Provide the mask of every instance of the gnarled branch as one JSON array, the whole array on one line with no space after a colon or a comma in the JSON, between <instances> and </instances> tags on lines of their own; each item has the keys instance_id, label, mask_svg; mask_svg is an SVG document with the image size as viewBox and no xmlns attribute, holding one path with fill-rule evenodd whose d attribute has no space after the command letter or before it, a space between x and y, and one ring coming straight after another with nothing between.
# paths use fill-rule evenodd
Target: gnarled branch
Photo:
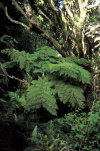
<instances>
[{"instance_id":1,"label":"gnarled branch","mask_svg":"<svg viewBox=\"0 0 100 151\"><path fill-rule=\"evenodd\" d=\"M29 30L30 28L30 27L19 21L17 21L11 18L8 14L8 11L6 6L5 9L5 13L8 19L12 22L16 24L18 24L24 27L25 29Z\"/></svg>"},{"instance_id":2,"label":"gnarled branch","mask_svg":"<svg viewBox=\"0 0 100 151\"><path fill-rule=\"evenodd\" d=\"M17 0L12 0L13 4L17 9L25 18L27 21L29 25L34 26L38 29L40 30L38 31L40 31L42 36L46 38L52 45L53 43L53 45L58 51L58 52L64 56L66 56L65 52L62 50L62 45L60 45L58 41L53 38L49 33L50 32L46 31L44 27L39 21L35 15L34 13L31 18L27 16L27 9L25 10L26 12L23 11L23 10L16 1ZM30 28L28 26L21 22L14 20L8 15L7 11L7 7L5 8L6 12L5 12L7 17L8 17L11 22L22 25L23 27L29 30ZM31 7L29 3L28 5Z\"/></svg>"}]
</instances>

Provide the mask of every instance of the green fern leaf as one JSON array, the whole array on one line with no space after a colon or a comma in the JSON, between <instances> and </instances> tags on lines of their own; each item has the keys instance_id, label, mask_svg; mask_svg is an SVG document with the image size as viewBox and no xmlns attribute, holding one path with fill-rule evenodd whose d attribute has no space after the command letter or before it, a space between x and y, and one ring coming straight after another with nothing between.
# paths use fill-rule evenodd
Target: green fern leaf
<instances>
[{"instance_id":1,"label":"green fern leaf","mask_svg":"<svg viewBox=\"0 0 100 151\"><path fill-rule=\"evenodd\" d=\"M45 58L49 57L56 58L61 58L62 57L60 53L57 52L59 51L57 51L53 48L46 46L39 48L37 52L35 53L39 53L40 57L42 56L43 57L47 57Z\"/></svg>"},{"instance_id":2,"label":"green fern leaf","mask_svg":"<svg viewBox=\"0 0 100 151\"><path fill-rule=\"evenodd\" d=\"M20 96L15 92L9 92L9 96L11 100L12 101L16 101L20 103L24 108L26 104L26 102L24 94L21 96Z\"/></svg>"},{"instance_id":3,"label":"green fern leaf","mask_svg":"<svg viewBox=\"0 0 100 151\"><path fill-rule=\"evenodd\" d=\"M83 83L84 84L90 84L91 82L91 77L90 73L86 70L84 69L80 66L76 64L67 62L63 62L65 63L52 64L48 64L47 69L48 72L52 73L56 73L61 76L64 75L62 76L67 76L67 77L76 79L78 81Z\"/></svg>"},{"instance_id":4,"label":"green fern leaf","mask_svg":"<svg viewBox=\"0 0 100 151\"><path fill-rule=\"evenodd\" d=\"M36 109L41 107L42 106L53 115L56 115L57 106L55 97L54 97L51 89L50 86L49 82L46 82L48 81L41 79L43 78L40 78L37 80L32 81L32 85L28 88L27 93L26 99L27 97L26 107L29 109Z\"/></svg>"},{"instance_id":5,"label":"green fern leaf","mask_svg":"<svg viewBox=\"0 0 100 151\"><path fill-rule=\"evenodd\" d=\"M83 107L85 99L84 95L84 91L80 88L79 87L68 84L65 84L65 83L61 81L57 83L55 87L57 94L58 92L58 97L60 98L60 102L61 100L64 104L68 103L73 107L77 106L82 107Z\"/></svg>"},{"instance_id":6,"label":"green fern leaf","mask_svg":"<svg viewBox=\"0 0 100 151\"><path fill-rule=\"evenodd\" d=\"M38 131L37 127L38 129L37 124L32 132L32 137L33 139L37 137L37 129Z\"/></svg>"},{"instance_id":7,"label":"green fern leaf","mask_svg":"<svg viewBox=\"0 0 100 151\"><path fill-rule=\"evenodd\" d=\"M68 57L64 59L66 61L64 62L69 62L78 64L79 65L88 66L89 65L89 61L87 59L81 58L75 56L72 56Z\"/></svg>"},{"instance_id":8,"label":"green fern leaf","mask_svg":"<svg viewBox=\"0 0 100 151\"><path fill-rule=\"evenodd\" d=\"M82 66L78 65L80 63L81 64L82 60L83 59L83 63L85 64L88 62L86 60L82 58L82 59L77 59L74 57L73 61L72 61L72 58L70 57L65 59L61 55L59 55L59 53L57 51L49 47L43 47L39 49L37 52L34 53L34 54L30 54L23 51L20 52L20 51L14 49L6 49L6 50L2 50L2 53L7 54L8 54L13 62L12 62L13 66L15 62L20 65L19 66L21 69L24 69L26 71L26 73L30 73L31 70L34 74L41 73L41 74L46 73L47 74L48 71L49 73L53 74L53 73L57 73L59 76L64 76L71 79L72 78L84 84L90 84L91 83L91 76L90 73L82 67ZM11 64L11 61L8 63ZM75 64L78 63L78 64Z\"/></svg>"}]
</instances>

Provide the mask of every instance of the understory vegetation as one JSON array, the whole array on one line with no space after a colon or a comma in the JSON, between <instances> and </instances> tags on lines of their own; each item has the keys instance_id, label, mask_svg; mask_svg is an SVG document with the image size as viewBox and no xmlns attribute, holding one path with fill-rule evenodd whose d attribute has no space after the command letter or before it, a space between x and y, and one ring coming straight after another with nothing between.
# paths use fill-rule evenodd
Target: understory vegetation
<instances>
[{"instance_id":1,"label":"understory vegetation","mask_svg":"<svg viewBox=\"0 0 100 151\"><path fill-rule=\"evenodd\" d=\"M8 2L5 0L1 0L0 5L1 22L0 27L0 151L100 151L100 73L99 67L100 61L100 25L97 23L100 22L100 18L98 14L100 13L100 7L97 7L100 3L94 8L94 1L85 1L89 3L83 8L83 2L80 0L76 1L70 0L57 1L52 0L48 1L42 0L36 1L38 0L29 1L31 0L19 1L13 0ZM71 14L72 8L75 15ZM85 18L81 16L84 13Z\"/></svg>"}]
</instances>

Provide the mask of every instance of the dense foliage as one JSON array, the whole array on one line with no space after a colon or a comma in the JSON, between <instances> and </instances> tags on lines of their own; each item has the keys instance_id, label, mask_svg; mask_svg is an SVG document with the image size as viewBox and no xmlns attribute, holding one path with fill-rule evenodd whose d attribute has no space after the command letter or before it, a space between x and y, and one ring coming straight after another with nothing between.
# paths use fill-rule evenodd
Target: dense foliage
<instances>
[{"instance_id":1,"label":"dense foliage","mask_svg":"<svg viewBox=\"0 0 100 151\"><path fill-rule=\"evenodd\" d=\"M64 104L68 103L73 107L78 106L82 108L85 102L84 90L84 86L83 85L91 84L91 74L81 66L79 64L80 62L82 66L82 61L80 60L83 60L83 64L87 65L89 63L84 59L80 59L77 65L73 60L72 62L72 58L66 58L68 59L63 58L60 54L53 49L48 47L42 47L33 54L26 53L25 51L20 51L13 49L5 49L0 52L6 55L7 54L10 58L10 60L1 64L5 75L9 78L9 73L8 75L7 71L9 72L10 68L14 68L17 64L20 71L23 75L24 79L25 80L23 85L26 85L26 88L20 87L20 91L13 92L9 92L8 95L10 94L10 98L19 102L23 105L28 109L31 110L35 108L39 108L42 106L48 110L51 114L56 115L57 104L56 103L56 99L60 99ZM23 89L23 93L21 95L20 93ZM68 83L70 82L68 81L74 81L72 82ZM80 86L78 84L79 82Z\"/></svg>"},{"instance_id":2,"label":"dense foliage","mask_svg":"<svg viewBox=\"0 0 100 151\"><path fill-rule=\"evenodd\" d=\"M100 11L99 3L97 2L84 0L86 3L80 0L76 1L76 0L23 0L13 0L8 2L5 0L0 0L0 7L1 20L0 27L0 151L99 151L100 145L99 141L100 137L100 84L99 86L100 78L99 68L100 58L100 50L99 46L100 36L99 32L100 26L98 23L100 19L99 15Z\"/></svg>"},{"instance_id":3,"label":"dense foliage","mask_svg":"<svg viewBox=\"0 0 100 151\"><path fill-rule=\"evenodd\" d=\"M74 112L67 114L62 118L57 119L47 122L49 123L43 124L40 126L35 126L31 136L30 135L31 145L30 150L34 147L33 151L37 150L38 145L40 146L41 150L46 151L50 150L61 151L69 150L72 151L80 150L85 151L91 151L96 150L94 151L99 151L100 146L99 142L100 136L98 132L100 131L99 128L100 116L100 104L97 102L92 111L87 114L85 113Z\"/></svg>"}]
</instances>

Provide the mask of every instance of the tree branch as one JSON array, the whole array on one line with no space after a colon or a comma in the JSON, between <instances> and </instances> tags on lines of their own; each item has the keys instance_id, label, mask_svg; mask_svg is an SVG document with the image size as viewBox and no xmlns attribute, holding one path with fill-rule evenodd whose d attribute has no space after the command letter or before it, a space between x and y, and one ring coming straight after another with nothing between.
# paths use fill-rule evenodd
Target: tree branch
<instances>
[{"instance_id":1,"label":"tree branch","mask_svg":"<svg viewBox=\"0 0 100 151\"><path fill-rule=\"evenodd\" d=\"M100 35L98 38L97 36L94 40L94 42L100 41Z\"/></svg>"},{"instance_id":2,"label":"tree branch","mask_svg":"<svg viewBox=\"0 0 100 151\"><path fill-rule=\"evenodd\" d=\"M96 1L95 4L87 6L87 9L91 9L99 6L100 5L100 1Z\"/></svg>"},{"instance_id":3,"label":"tree branch","mask_svg":"<svg viewBox=\"0 0 100 151\"><path fill-rule=\"evenodd\" d=\"M6 74L0 73L0 76L7 77L11 79L17 80L18 81L22 83L26 83L27 81L23 79L24 80L17 78L17 77Z\"/></svg>"},{"instance_id":4,"label":"tree branch","mask_svg":"<svg viewBox=\"0 0 100 151\"><path fill-rule=\"evenodd\" d=\"M12 4L17 8L17 11L18 9L20 13L28 20L28 18L26 14L23 10L15 0L12 0Z\"/></svg>"},{"instance_id":5,"label":"tree branch","mask_svg":"<svg viewBox=\"0 0 100 151\"><path fill-rule=\"evenodd\" d=\"M54 1L55 0L48 0L48 3L50 7L54 12L56 15L56 17L58 21L60 24L61 28L65 28L64 25L65 23L66 25L67 21L65 17L63 12L62 11L62 10L56 8ZM61 18L61 19L60 20L60 18Z\"/></svg>"},{"instance_id":6,"label":"tree branch","mask_svg":"<svg viewBox=\"0 0 100 151\"><path fill-rule=\"evenodd\" d=\"M65 9L69 16L72 21L74 22L74 18L73 14L70 9L70 7L69 9L66 2L63 2Z\"/></svg>"},{"instance_id":7,"label":"tree branch","mask_svg":"<svg viewBox=\"0 0 100 151\"><path fill-rule=\"evenodd\" d=\"M23 11L23 10L18 3L14 0L12 0L12 3L17 9L25 18L27 22L28 23L30 28L33 26L29 23L29 22L27 14L29 14Z\"/></svg>"},{"instance_id":8,"label":"tree branch","mask_svg":"<svg viewBox=\"0 0 100 151\"><path fill-rule=\"evenodd\" d=\"M56 12L59 10L56 8L53 0L49 0L49 4L50 4L52 10Z\"/></svg>"},{"instance_id":9,"label":"tree branch","mask_svg":"<svg viewBox=\"0 0 100 151\"><path fill-rule=\"evenodd\" d=\"M49 17L42 11L39 9L39 14L41 15L51 23L51 21Z\"/></svg>"},{"instance_id":10,"label":"tree branch","mask_svg":"<svg viewBox=\"0 0 100 151\"><path fill-rule=\"evenodd\" d=\"M53 38L49 33L50 32L46 31L44 27L39 21L35 15L34 13L31 18L27 18L29 17L26 15L28 13L26 8L26 14L23 10L15 0L11 0L13 1L13 5L17 6L16 7L25 18L27 19L28 23L34 26L38 29L40 30L42 36L46 38L52 45L53 43L53 45L58 51L58 52L64 56L66 56L65 52L62 50L62 45L60 45L58 41ZM27 4L31 7L29 3Z\"/></svg>"},{"instance_id":11,"label":"tree branch","mask_svg":"<svg viewBox=\"0 0 100 151\"><path fill-rule=\"evenodd\" d=\"M89 30L90 31L85 33L86 36L90 36L91 33L96 32L94 31L98 28L100 28L100 24L98 24L94 26L89 29Z\"/></svg>"},{"instance_id":12,"label":"tree branch","mask_svg":"<svg viewBox=\"0 0 100 151\"><path fill-rule=\"evenodd\" d=\"M95 48L100 48L100 43L93 48L97 49Z\"/></svg>"},{"instance_id":13,"label":"tree branch","mask_svg":"<svg viewBox=\"0 0 100 151\"><path fill-rule=\"evenodd\" d=\"M34 26L41 31L41 35L48 40L49 40L49 41L58 51L58 52L64 56L65 56L65 54L63 50L62 49L62 45L59 44L58 41L53 38L48 32L49 31L47 31L43 28L39 22L34 21L34 19L31 19L30 21L33 26Z\"/></svg>"},{"instance_id":14,"label":"tree branch","mask_svg":"<svg viewBox=\"0 0 100 151\"><path fill-rule=\"evenodd\" d=\"M6 6L5 9L5 13L8 19L12 22L16 24L18 24L24 27L25 29L29 30L30 28L30 27L19 21L17 21L11 18L8 14L8 11Z\"/></svg>"},{"instance_id":15,"label":"tree branch","mask_svg":"<svg viewBox=\"0 0 100 151\"><path fill-rule=\"evenodd\" d=\"M86 7L88 4L88 0L85 0L83 3L82 0L78 0L79 7L80 11L79 21L80 25L80 28L82 26L85 20L87 11Z\"/></svg>"}]
</instances>

